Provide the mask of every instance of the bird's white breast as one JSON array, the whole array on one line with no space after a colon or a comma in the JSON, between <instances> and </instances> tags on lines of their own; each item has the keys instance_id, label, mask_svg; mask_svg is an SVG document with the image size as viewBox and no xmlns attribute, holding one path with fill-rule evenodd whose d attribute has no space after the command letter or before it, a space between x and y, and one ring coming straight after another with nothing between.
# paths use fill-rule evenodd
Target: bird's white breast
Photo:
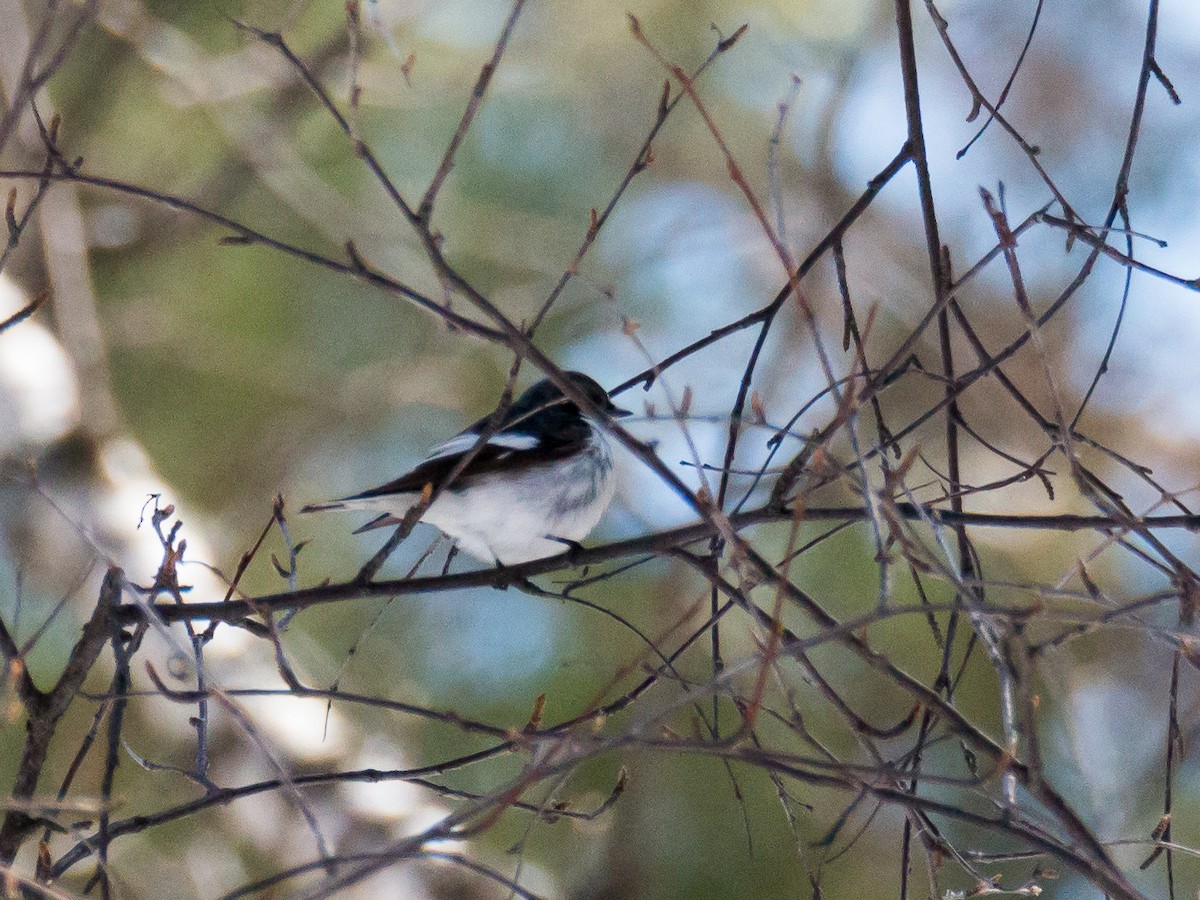
<instances>
[{"instance_id":1,"label":"bird's white breast","mask_svg":"<svg viewBox=\"0 0 1200 900\"><path fill-rule=\"evenodd\" d=\"M510 565L559 554L569 548L565 542L579 542L594 528L614 496L613 462L609 442L595 425L583 452L567 459L548 462L522 471L508 470L474 478L460 486L452 486L443 491L421 518L453 539L461 549L480 560ZM355 505L401 516L419 499L414 493L375 498Z\"/></svg>"},{"instance_id":2,"label":"bird's white breast","mask_svg":"<svg viewBox=\"0 0 1200 900\"><path fill-rule=\"evenodd\" d=\"M480 559L511 565L564 552L568 547L563 541L577 542L588 535L612 500L614 489L611 452L607 440L597 429L592 435L584 452L571 459L551 462L520 472L502 472L472 480L465 489L444 491L422 518L456 540L462 549Z\"/></svg>"}]
</instances>

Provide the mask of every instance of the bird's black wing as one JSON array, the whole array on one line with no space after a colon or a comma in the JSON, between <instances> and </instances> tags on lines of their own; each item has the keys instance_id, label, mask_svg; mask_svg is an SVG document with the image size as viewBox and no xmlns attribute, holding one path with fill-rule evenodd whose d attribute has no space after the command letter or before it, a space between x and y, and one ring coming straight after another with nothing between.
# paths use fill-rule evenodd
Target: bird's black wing
<instances>
[{"instance_id":1,"label":"bird's black wing","mask_svg":"<svg viewBox=\"0 0 1200 900\"><path fill-rule=\"evenodd\" d=\"M477 452L449 489L468 487L471 481L482 476L516 471L557 461L583 450L588 436L588 427L581 421L578 427L563 429L551 436L502 431L492 436ZM393 481L348 497L341 498L342 501L363 500L397 494L421 493L427 485L440 486L464 457L473 449L479 438L479 432L489 420L484 419L433 451L429 457L411 470Z\"/></svg>"}]
</instances>

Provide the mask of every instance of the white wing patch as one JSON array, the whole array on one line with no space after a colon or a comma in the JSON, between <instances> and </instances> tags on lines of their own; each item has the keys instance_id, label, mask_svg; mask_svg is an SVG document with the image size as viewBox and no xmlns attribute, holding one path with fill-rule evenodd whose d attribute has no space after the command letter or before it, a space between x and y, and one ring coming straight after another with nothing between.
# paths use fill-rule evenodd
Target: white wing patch
<instances>
[{"instance_id":1,"label":"white wing patch","mask_svg":"<svg viewBox=\"0 0 1200 900\"><path fill-rule=\"evenodd\" d=\"M479 434L471 432L467 432L457 436L437 447L426 457L426 461L467 453L479 440ZM492 436L486 443L494 447L502 447L511 450L529 450L539 445L539 439L535 436L513 432L502 432Z\"/></svg>"}]
</instances>

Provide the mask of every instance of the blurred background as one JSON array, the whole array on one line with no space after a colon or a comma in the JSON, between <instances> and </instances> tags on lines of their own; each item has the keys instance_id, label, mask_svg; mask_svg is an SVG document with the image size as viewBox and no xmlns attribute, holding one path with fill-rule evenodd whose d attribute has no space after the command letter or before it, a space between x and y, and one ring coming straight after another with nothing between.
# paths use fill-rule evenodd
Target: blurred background
<instances>
[{"instance_id":1,"label":"blurred background","mask_svg":"<svg viewBox=\"0 0 1200 900\"><path fill-rule=\"evenodd\" d=\"M222 246L228 231L179 210L88 187L62 183L49 191L3 276L1 318L48 286L54 298L30 320L0 336L0 450L4 455L0 614L26 639L60 606L28 657L36 678L53 679L91 608L106 558L146 585L162 552L141 514L150 493L175 506L189 545L181 573L194 599L215 599L283 495L289 509L391 480L497 402L512 360L505 350L462 335L394 295L262 247ZM626 5L661 52L689 72L744 22L750 30L696 82L735 156L798 259L814 246L904 144L905 125L892 4L867 0L595 3L536 0L525 9L433 216L449 260L515 322L532 319L632 163L654 120L665 71L630 35ZM62 117L60 144L86 171L182 196L265 233L342 260L347 239L374 266L439 299L443 291L417 239L293 68L230 20L281 31L345 110L355 77L362 93L350 121L410 199L426 188L511 7L491 0L365 1L353 42L341 3L103 1L39 100ZM812 871L828 897L898 897L901 815L888 808L820 847L848 798L796 786L794 832L763 774L738 773L743 802L715 760L632 753L595 760L558 790L580 809L599 804L625 766L630 788L608 814L590 823L507 816L470 851L543 896L693 898L809 896ZM552 358L611 387L720 326L767 304L785 282L779 265L697 111L683 102L654 142L654 161L633 183L535 337ZM485 590L324 605L296 616L284 644L309 683L389 696L520 729L540 693L554 722L634 681L625 668L643 652L637 637L589 609L517 593ZM1082 218L1102 223L1125 148L1145 36L1146 4L1102 0L945 2L951 36L984 93L998 96L1040 11L1037 31L1004 108ZM1111 361L1078 427L1141 464L1186 504L1200 482L1200 299L1194 291L1136 272L1123 306L1125 268L1106 258L1044 334L1058 391L1074 411L1094 378L1119 315L1123 322ZM1044 753L1051 777L1103 840L1146 839L1161 814L1171 647L1153 632L1177 624L1166 608L1127 628L1094 629L1039 658ZM1168 243L1134 239L1139 259L1187 279L1199 275L1200 6L1163 4L1156 57L1184 104L1152 82L1130 185L1131 227ZM267 793L115 841L111 858L120 897L210 897L313 856L313 834L287 798ZM1014 224L1052 199L1019 147L995 124L958 159L985 119L966 122L972 102L921 4L914 4L922 96L939 222L959 274L996 243L977 188L1003 191ZM341 704L269 696L243 702L261 732L297 772L413 766L460 754L486 742L450 729ZM932 296L912 168L896 177L845 238L849 286L861 321L874 309L869 345L881 363L925 313ZM629 426L666 460L720 464L737 381L756 332L747 330L692 357L622 404L661 414L692 389L687 438L670 416L642 415ZM975 534L991 579L1078 588L1077 560L1116 598L1166 587L1162 572L1096 536L982 530ZM186 768L195 749L188 708L148 695L132 705L117 788L122 816L180 803L198 789L174 771L140 769L136 758ZM327 839L339 848L380 844L431 822L455 801L395 783L332 787L311 795ZM790 303L773 330L753 385L769 423L782 424L825 384L803 319ZM652 635L664 634L708 589L685 568L659 560L585 593ZM859 527L819 544L791 573L848 617L877 602L870 533ZM349 578L382 540L350 534L360 518L289 516L302 585ZM688 510L642 466L623 458L616 502L589 543L631 536L689 520ZM963 396L964 418L984 436L1023 460L1046 451L1046 437L986 378ZM344 896L506 896L505 890L445 864L398 865ZM1077 273L1087 249L1044 226L1021 241L1023 271L1034 308L1043 309ZM959 295L990 348L1001 349L1025 327L1004 265L993 264ZM223 687L280 686L269 644L222 628L208 660ZM225 786L272 776L272 763L233 723L216 718L212 773ZM0 0L0 77L9 100L43 5ZM1036 479L967 502L976 511L1091 512L1064 479L1053 501ZM841 349L842 303L828 256L803 283L841 375L856 361ZM899 664L930 680L938 659L926 627L912 617L894 620L877 639ZM979 652L957 696L960 708L995 729L995 681ZM892 723L908 710L894 693L853 689L854 664L829 658L861 715ZM1174 840L1196 841L1195 762L1185 758L1177 780ZM899 424L938 400L936 380L910 379L886 398ZM57 787L94 709L73 708L42 787ZM4 150L3 168L41 168L41 140L27 114ZM965 444L963 482L987 485L1016 471L977 444ZM1106 457L1095 464L1139 514L1162 497ZM487 791L520 763L507 760L444 779L462 790ZM16 710L0 725L0 773L10 779L24 736ZM1005 370L1046 404L1040 358L1024 351ZM766 460L770 429L749 429L734 465L745 470ZM241 583L252 595L286 588L264 554ZM402 576L433 537L422 525L384 570ZM816 708L808 727L854 754L830 710ZM945 456L936 423L912 437L936 472ZM1092 897L1096 891L1064 871L1045 896ZM1186 738L1196 723L1193 673L1186 669L1180 698ZM731 658L756 647L745 622L724 634ZM1196 560L1196 536L1182 530L1163 537L1183 560ZM794 427L801 436L823 425L833 406L817 403ZM941 367L934 332L914 351L926 370ZM681 668L701 678L710 665L704 640ZM1135 876L1149 896L1164 892L1161 866ZM1112 851L1129 870L1148 852L1137 845ZM787 531L760 530L758 538L778 556ZM1200 868L1180 858L1181 885L1200 884ZM165 667L180 648L152 636ZM948 870L943 888L969 890L972 882ZM34 186L5 179L25 203ZM774 152L781 102L789 111ZM266 549L287 557L275 533Z\"/></svg>"}]
</instances>

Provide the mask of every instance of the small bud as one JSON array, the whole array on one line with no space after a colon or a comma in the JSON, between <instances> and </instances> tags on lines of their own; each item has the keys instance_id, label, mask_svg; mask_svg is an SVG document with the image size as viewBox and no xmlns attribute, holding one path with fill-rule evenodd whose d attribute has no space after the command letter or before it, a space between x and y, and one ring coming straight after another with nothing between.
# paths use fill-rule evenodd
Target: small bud
<instances>
[{"instance_id":1,"label":"small bud","mask_svg":"<svg viewBox=\"0 0 1200 900\"><path fill-rule=\"evenodd\" d=\"M533 708L528 721L524 727L525 732L534 732L540 729L546 698L546 693L541 693L535 699Z\"/></svg>"},{"instance_id":2,"label":"small bud","mask_svg":"<svg viewBox=\"0 0 1200 900\"><path fill-rule=\"evenodd\" d=\"M751 406L755 419L756 424L763 425L766 423L766 414L764 405L761 397L757 391L753 391L751 395Z\"/></svg>"},{"instance_id":3,"label":"small bud","mask_svg":"<svg viewBox=\"0 0 1200 900\"><path fill-rule=\"evenodd\" d=\"M690 385L684 387L684 390L678 413L679 418L685 418L688 414L691 408L693 400L693 391Z\"/></svg>"},{"instance_id":4,"label":"small bud","mask_svg":"<svg viewBox=\"0 0 1200 900\"><path fill-rule=\"evenodd\" d=\"M748 22L739 27L730 37L723 40L718 44L717 48L718 52L725 52L738 42L748 29Z\"/></svg>"}]
</instances>

